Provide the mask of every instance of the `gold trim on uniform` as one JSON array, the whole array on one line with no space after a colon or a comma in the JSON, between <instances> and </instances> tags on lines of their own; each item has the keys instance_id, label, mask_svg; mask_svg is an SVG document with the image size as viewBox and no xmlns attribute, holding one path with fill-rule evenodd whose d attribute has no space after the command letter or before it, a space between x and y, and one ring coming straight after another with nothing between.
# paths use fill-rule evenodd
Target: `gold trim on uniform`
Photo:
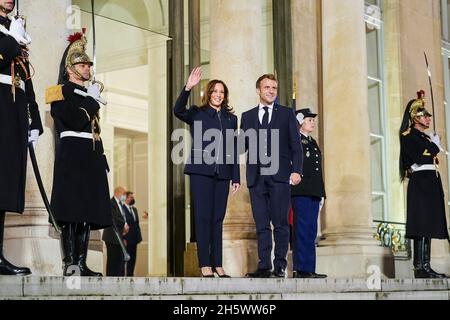
<instances>
[{"instance_id":1,"label":"gold trim on uniform","mask_svg":"<svg viewBox=\"0 0 450 320\"><path fill-rule=\"evenodd\" d=\"M63 85L55 85L57 86L53 86L46 89L45 98L46 104L51 104L51 103L64 100L64 97L62 89Z\"/></svg>"},{"instance_id":2,"label":"gold trim on uniform","mask_svg":"<svg viewBox=\"0 0 450 320\"><path fill-rule=\"evenodd\" d=\"M406 136L410 134L411 132L411 128L407 128L409 129L405 131L401 134L404 136Z\"/></svg>"},{"instance_id":3,"label":"gold trim on uniform","mask_svg":"<svg viewBox=\"0 0 450 320\"><path fill-rule=\"evenodd\" d=\"M4 60L3 56L4 55L0 54L0 60Z\"/></svg>"},{"instance_id":4,"label":"gold trim on uniform","mask_svg":"<svg viewBox=\"0 0 450 320\"><path fill-rule=\"evenodd\" d=\"M90 115L89 114L85 108L80 107L80 110L83 110L85 113L89 121L91 121Z\"/></svg>"},{"instance_id":5,"label":"gold trim on uniform","mask_svg":"<svg viewBox=\"0 0 450 320\"><path fill-rule=\"evenodd\" d=\"M427 150L426 148L423 154L425 156L432 156L430 152L429 154L428 148Z\"/></svg>"}]
</instances>

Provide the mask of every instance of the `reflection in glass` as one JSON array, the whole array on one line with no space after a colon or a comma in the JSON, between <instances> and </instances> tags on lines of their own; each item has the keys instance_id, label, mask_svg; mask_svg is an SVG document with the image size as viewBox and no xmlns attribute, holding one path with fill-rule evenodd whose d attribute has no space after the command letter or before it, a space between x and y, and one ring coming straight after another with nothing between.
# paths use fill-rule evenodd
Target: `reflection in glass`
<instances>
[{"instance_id":1,"label":"reflection in glass","mask_svg":"<svg viewBox=\"0 0 450 320\"><path fill-rule=\"evenodd\" d=\"M381 106L380 89L380 83L376 81L369 80L368 93L368 104L369 112L370 128L370 132L374 134L382 135L384 134L382 124Z\"/></svg>"},{"instance_id":2,"label":"reflection in glass","mask_svg":"<svg viewBox=\"0 0 450 320\"><path fill-rule=\"evenodd\" d=\"M382 148L382 139L373 137L371 139L371 161L372 191L379 193L385 192L384 187L383 161Z\"/></svg>"}]
</instances>

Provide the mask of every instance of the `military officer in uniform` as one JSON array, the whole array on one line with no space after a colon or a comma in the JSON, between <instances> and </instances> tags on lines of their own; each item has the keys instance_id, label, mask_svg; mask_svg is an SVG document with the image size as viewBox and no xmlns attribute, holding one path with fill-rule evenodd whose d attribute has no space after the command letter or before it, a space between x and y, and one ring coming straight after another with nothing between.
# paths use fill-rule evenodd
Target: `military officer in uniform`
<instances>
[{"instance_id":1,"label":"military officer in uniform","mask_svg":"<svg viewBox=\"0 0 450 320\"><path fill-rule=\"evenodd\" d=\"M16 17L9 19L7 15L14 10L15 2L10 0L0 0L0 151L0 213L0 275L27 275L32 273L29 268L15 266L6 260L3 255L5 212L23 213L24 209L27 160L27 146L31 141L35 147L39 136L43 131L41 121L31 79L32 75L29 63L27 45L31 44L31 38L26 32L24 27L25 23L24 18Z\"/></svg>"},{"instance_id":2,"label":"military officer in uniform","mask_svg":"<svg viewBox=\"0 0 450 320\"><path fill-rule=\"evenodd\" d=\"M90 73L92 62L85 52L86 40L84 34L78 33L68 38L70 42L63 56L60 67L59 85L47 89L46 96L47 103L51 103L51 114L54 120L57 137L60 140L56 149L53 186L51 203L55 218L62 228L61 245L63 260L63 275L100 276L103 274L89 270L86 264L89 240L91 230L103 229L112 225L111 209L107 176L108 167L100 136L99 113L100 88L98 83L92 84L87 88L83 85L92 78Z\"/></svg>"},{"instance_id":3,"label":"military officer in uniform","mask_svg":"<svg viewBox=\"0 0 450 320\"><path fill-rule=\"evenodd\" d=\"M414 240L413 256L414 272L415 278L446 278L446 275L435 272L430 266L431 252L431 239L449 239L446 221L444 194L440 174L438 170L438 155L442 149L439 136L435 134L428 135L425 131L430 128L431 118L432 116L425 107L425 91L419 91L417 98L410 101L406 108L400 132L400 145L401 145L399 166L401 180L409 178L407 193L407 212L406 237Z\"/></svg>"},{"instance_id":4,"label":"military officer in uniform","mask_svg":"<svg viewBox=\"0 0 450 320\"><path fill-rule=\"evenodd\" d=\"M325 198L325 191L322 173L321 156L321 152L317 142L310 136L315 128L315 119L317 114L311 112L310 108L304 108L296 112L296 117L299 124L299 132L304 156L302 182L298 186L293 186L291 192L294 217L293 238L293 265L294 277L299 278L326 278L325 274L318 274L315 272L316 264L316 259L315 242L317 234L317 223L321 200Z\"/></svg>"}]
</instances>

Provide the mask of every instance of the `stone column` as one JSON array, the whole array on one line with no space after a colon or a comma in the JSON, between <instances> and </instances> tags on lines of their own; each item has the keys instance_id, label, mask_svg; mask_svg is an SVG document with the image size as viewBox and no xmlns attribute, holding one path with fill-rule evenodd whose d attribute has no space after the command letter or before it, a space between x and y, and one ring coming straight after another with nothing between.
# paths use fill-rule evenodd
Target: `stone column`
<instances>
[{"instance_id":1,"label":"stone column","mask_svg":"<svg viewBox=\"0 0 450 320\"><path fill-rule=\"evenodd\" d=\"M264 70L263 65L264 52L267 51L262 31L263 11L263 2L259 0L210 0L210 16L211 34L210 38L211 58L211 79L218 78L226 83L230 91L230 101L238 118L245 111L256 106L259 101L256 94L255 84L258 77L264 73L273 72L273 70ZM245 180L245 166L241 166L241 188L237 194L229 198L227 212L224 225L224 268L231 276L241 276L250 271L256 270L257 260L256 234L251 209L249 194Z\"/></svg>"},{"instance_id":2,"label":"stone column","mask_svg":"<svg viewBox=\"0 0 450 320\"><path fill-rule=\"evenodd\" d=\"M291 3L293 50L293 78L297 85L297 109L307 106L312 107L313 112L319 112L319 95L320 85L318 76L319 58L318 37L317 24L319 20L317 7L319 3L315 0L295 0ZM320 113L318 121L323 117Z\"/></svg>"},{"instance_id":3,"label":"stone column","mask_svg":"<svg viewBox=\"0 0 450 320\"><path fill-rule=\"evenodd\" d=\"M333 277L365 277L369 266L374 265L379 267L384 274L393 275L393 260L389 250L381 247L373 238L371 205L369 120L368 113L366 43L364 16L364 0L337 1L331 0L322 0L323 85L324 89L323 96L324 146L324 166L326 186L328 197L323 232L326 240L321 242L317 252L317 270Z\"/></svg>"},{"instance_id":4,"label":"stone column","mask_svg":"<svg viewBox=\"0 0 450 320\"><path fill-rule=\"evenodd\" d=\"M165 132L167 132L166 110L167 106L167 98L165 94L160 94L167 92L167 67L165 62L167 61L166 37L155 34L151 34L147 37L148 57L148 71L150 75L149 88L149 109L154 111L149 113L148 124L148 181L149 190L148 207L149 211L148 224L148 274L152 276L166 276L168 259L167 254L167 210L168 206L167 201L167 163L171 161L166 156L167 141L172 137L165 137Z\"/></svg>"},{"instance_id":5,"label":"stone column","mask_svg":"<svg viewBox=\"0 0 450 320\"><path fill-rule=\"evenodd\" d=\"M53 172L54 152L53 123L49 114L49 106L45 104L45 88L56 84L59 68L59 63L67 43L66 40L68 32L66 25L66 9L71 5L71 1L63 1L29 0L23 0L20 4L21 13L27 17L27 30L33 40L30 59L35 71L33 83L44 129L44 134L40 137L36 151L37 160L48 197L51 195ZM27 170L27 179L25 211L23 215L7 214L5 233L5 255L10 261L19 265L30 267L34 275L61 275L61 261L59 245L59 240L55 240L55 235L48 222L48 216L37 186L31 164L29 162Z\"/></svg>"}]
</instances>

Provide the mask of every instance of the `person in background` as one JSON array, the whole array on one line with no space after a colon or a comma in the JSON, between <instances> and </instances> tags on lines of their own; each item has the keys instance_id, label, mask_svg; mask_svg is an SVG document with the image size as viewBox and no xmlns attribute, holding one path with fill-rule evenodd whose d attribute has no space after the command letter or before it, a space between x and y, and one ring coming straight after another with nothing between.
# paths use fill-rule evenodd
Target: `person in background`
<instances>
[{"instance_id":1,"label":"person in background","mask_svg":"<svg viewBox=\"0 0 450 320\"><path fill-rule=\"evenodd\" d=\"M123 205L126 219L126 222L129 227L129 231L124 237L124 242L126 246L127 251L130 256L130 261L127 262L126 273L126 277L133 277L136 263L137 253L137 247L140 242L142 242L142 236L140 227L139 222L139 214L137 208L133 205L135 205L135 200L134 193L130 191L126 191L126 199Z\"/></svg>"},{"instance_id":2,"label":"person in background","mask_svg":"<svg viewBox=\"0 0 450 320\"><path fill-rule=\"evenodd\" d=\"M105 243L107 248L107 257L106 276L116 276L121 277L125 276L125 265L123 253L119 242L124 240L121 238L129 232L129 227L127 223L123 205L126 199L126 190L123 186L119 186L114 189L114 194L110 201L110 205L113 223L112 227L105 229L103 233L102 239ZM116 231L120 238L120 239L114 234Z\"/></svg>"}]
</instances>

